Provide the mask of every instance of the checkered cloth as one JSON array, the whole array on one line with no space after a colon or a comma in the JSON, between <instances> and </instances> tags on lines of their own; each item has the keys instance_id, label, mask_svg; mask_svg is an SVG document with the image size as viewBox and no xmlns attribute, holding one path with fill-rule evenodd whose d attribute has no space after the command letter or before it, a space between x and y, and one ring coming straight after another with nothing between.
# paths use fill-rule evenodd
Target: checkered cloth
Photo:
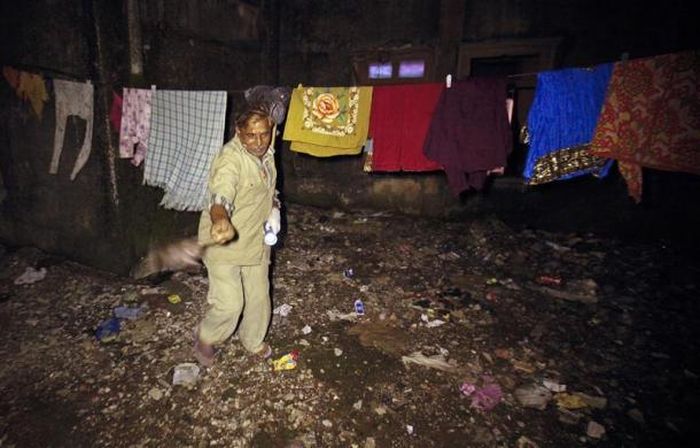
<instances>
[{"instance_id":1,"label":"checkered cloth","mask_svg":"<svg viewBox=\"0 0 700 448\"><path fill-rule=\"evenodd\" d=\"M153 102L151 120L151 128L144 171L144 184L163 188L166 192L160 204L166 208L188 211L201 211L206 206L208 172L213 159L223 144L226 106L226 91L171 91L155 91Z\"/></svg>"}]
</instances>

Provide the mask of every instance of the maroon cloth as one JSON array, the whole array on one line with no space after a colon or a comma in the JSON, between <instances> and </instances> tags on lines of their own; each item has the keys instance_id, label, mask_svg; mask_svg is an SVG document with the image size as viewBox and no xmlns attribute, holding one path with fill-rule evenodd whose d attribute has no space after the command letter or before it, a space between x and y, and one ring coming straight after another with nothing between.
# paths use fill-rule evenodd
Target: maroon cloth
<instances>
[{"instance_id":1,"label":"maroon cloth","mask_svg":"<svg viewBox=\"0 0 700 448\"><path fill-rule=\"evenodd\" d=\"M372 171L433 171L443 169L439 164L427 159L423 153L424 142L436 104L444 87L444 83L430 83L428 84L414 84L390 86L377 86L373 88L369 132L373 140Z\"/></svg>"},{"instance_id":2,"label":"maroon cloth","mask_svg":"<svg viewBox=\"0 0 700 448\"><path fill-rule=\"evenodd\" d=\"M469 188L481 189L486 179L487 171L506 166L507 157L512 148L512 137L505 106L507 85L505 78L473 78L454 82L451 88L443 90L433 116L424 147L424 154L430 159L442 165L445 170L451 191L456 195Z\"/></svg>"}]
</instances>

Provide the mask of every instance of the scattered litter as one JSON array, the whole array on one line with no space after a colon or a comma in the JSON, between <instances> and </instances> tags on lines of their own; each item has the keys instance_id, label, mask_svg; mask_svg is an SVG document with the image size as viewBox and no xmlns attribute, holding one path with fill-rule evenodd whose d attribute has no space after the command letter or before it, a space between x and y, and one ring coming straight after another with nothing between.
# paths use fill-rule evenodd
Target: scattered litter
<instances>
[{"instance_id":1,"label":"scattered litter","mask_svg":"<svg viewBox=\"0 0 700 448\"><path fill-rule=\"evenodd\" d=\"M110 342L116 338L120 330L120 323L119 319L115 317L102 321L95 330L95 334L96 338L102 342Z\"/></svg>"},{"instance_id":2,"label":"scattered litter","mask_svg":"<svg viewBox=\"0 0 700 448\"><path fill-rule=\"evenodd\" d=\"M301 330L304 335L307 335L311 333L312 331L311 327L309 325L305 325Z\"/></svg>"},{"instance_id":3,"label":"scattered litter","mask_svg":"<svg viewBox=\"0 0 700 448\"><path fill-rule=\"evenodd\" d=\"M568 409L579 409L588 407L596 409L604 409L607 405L607 399L604 397L598 397L579 392L572 393L559 393L554 396L558 407Z\"/></svg>"},{"instance_id":4,"label":"scattered litter","mask_svg":"<svg viewBox=\"0 0 700 448\"><path fill-rule=\"evenodd\" d=\"M355 312L357 316L362 316L365 314L365 310L364 305L361 299L357 299L356 301L355 299L354 306Z\"/></svg>"},{"instance_id":5,"label":"scattered litter","mask_svg":"<svg viewBox=\"0 0 700 448\"><path fill-rule=\"evenodd\" d=\"M556 289L545 286L537 287L538 290L556 298L571 301L575 301L588 304L597 303L598 299L597 295L598 285L593 279L584 279L582 280L573 280L569 282L564 290Z\"/></svg>"},{"instance_id":6,"label":"scattered litter","mask_svg":"<svg viewBox=\"0 0 700 448\"><path fill-rule=\"evenodd\" d=\"M155 387L151 389L150 390L148 394L150 398L157 401L161 399L164 395L162 390L158 388Z\"/></svg>"},{"instance_id":7,"label":"scattered litter","mask_svg":"<svg viewBox=\"0 0 700 448\"><path fill-rule=\"evenodd\" d=\"M636 422L640 424L644 424L645 423L645 419L643 414L639 409L635 408L632 408L634 409L630 409L627 413L628 418L629 417Z\"/></svg>"},{"instance_id":8,"label":"scattered litter","mask_svg":"<svg viewBox=\"0 0 700 448\"><path fill-rule=\"evenodd\" d=\"M462 257L454 251L450 251L450 252L438 254L438 258L444 261L454 261L459 259Z\"/></svg>"},{"instance_id":9,"label":"scattered litter","mask_svg":"<svg viewBox=\"0 0 700 448\"><path fill-rule=\"evenodd\" d=\"M412 425L408 425L407 423L406 428L407 432L410 436L411 435L414 433L414 426Z\"/></svg>"},{"instance_id":10,"label":"scattered litter","mask_svg":"<svg viewBox=\"0 0 700 448\"><path fill-rule=\"evenodd\" d=\"M563 423L570 425L577 425L582 417L582 414L574 411L568 410L564 408L558 408L558 420Z\"/></svg>"},{"instance_id":11,"label":"scattered litter","mask_svg":"<svg viewBox=\"0 0 700 448\"><path fill-rule=\"evenodd\" d=\"M607 399L604 397L600 397L588 395L584 393L578 392L575 394L580 397L589 407L596 409L604 409L607 405Z\"/></svg>"},{"instance_id":12,"label":"scattered litter","mask_svg":"<svg viewBox=\"0 0 700 448\"><path fill-rule=\"evenodd\" d=\"M464 396L471 396L476 390L476 386L473 384L468 382L465 382L460 386L460 390Z\"/></svg>"},{"instance_id":13,"label":"scattered litter","mask_svg":"<svg viewBox=\"0 0 700 448\"><path fill-rule=\"evenodd\" d=\"M587 430L586 432L588 436L592 438L599 439L604 435L606 431L604 426L594 421L590 421L587 426Z\"/></svg>"},{"instance_id":14,"label":"scattered litter","mask_svg":"<svg viewBox=\"0 0 700 448\"><path fill-rule=\"evenodd\" d=\"M141 316L144 311L142 307L134 307L121 306L114 308L113 313L115 318L133 320L137 319Z\"/></svg>"},{"instance_id":15,"label":"scattered litter","mask_svg":"<svg viewBox=\"0 0 700 448\"><path fill-rule=\"evenodd\" d=\"M543 386L547 388L549 390L556 393L565 392L567 387L566 385L557 383L557 382L551 380L545 379L543 381Z\"/></svg>"},{"instance_id":16,"label":"scattered litter","mask_svg":"<svg viewBox=\"0 0 700 448\"><path fill-rule=\"evenodd\" d=\"M452 372L456 370L456 366L445 361L444 356L442 355L424 356L421 352L417 351L412 353L408 356L402 356L402 361L406 367L410 364L417 364L426 367L448 372Z\"/></svg>"},{"instance_id":17,"label":"scattered litter","mask_svg":"<svg viewBox=\"0 0 700 448\"><path fill-rule=\"evenodd\" d=\"M358 411L362 409L363 402L361 399L359 400L353 404L353 408Z\"/></svg>"},{"instance_id":18,"label":"scattered litter","mask_svg":"<svg viewBox=\"0 0 700 448\"><path fill-rule=\"evenodd\" d=\"M172 384L176 386L181 385L181 386L190 387L195 386L198 380L200 372L200 368L197 364L193 363L182 363L177 365L174 370Z\"/></svg>"},{"instance_id":19,"label":"scattered litter","mask_svg":"<svg viewBox=\"0 0 700 448\"><path fill-rule=\"evenodd\" d=\"M431 328L437 327L442 325L446 323L445 321L438 319L437 319L427 322L426 327Z\"/></svg>"},{"instance_id":20,"label":"scattered litter","mask_svg":"<svg viewBox=\"0 0 700 448\"><path fill-rule=\"evenodd\" d=\"M497 357L501 359L508 360L512 358L512 350L508 348L495 348L494 353Z\"/></svg>"},{"instance_id":21,"label":"scattered litter","mask_svg":"<svg viewBox=\"0 0 700 448\"><path fill-rule=\"evenodd\" d=\"M527 437L525 436L520 436L516 442L516 448L539 448L539 445Z\"/></svg>"},{"instance_id":22,"label":"scattered litter","mask_svg":"<svg viewBox=\"0 0 700 448\"><path fill-rule=\"evenodd\" d=\"M544 244L545 244L553 249L558 252L566 252L571 250L571 248L569 247L563 246L559 244L549 241L545 241Z\"/></svg>"},{"instance_id":23,"label":"scattered litter","mask_svg":"<svg viewBox=\"0 0 700 448\"><path fill-rule=\"evenodd\" d=\"M552 395L549 389L545 387L535 384L521 387L515 390L514 394L521 406L528 408L532 408L540 410L544 410L548 403L552 399Z\"/></svg>"},{"instance_id":24,"label":"scattered litter","mask_svg":"<svg viewBox=\"0 0 700 448\"><path fill-rule=\"evenodd\" d=\"M349 269L345 269L343 272L344 277L348 279L352 279L353 278L355 274L353 269L351 268L347 268Z\"/></svg>"},{"instance_id":25,"label":"scattered litter","mask_svg":"<svg viewBox=\"0 0 700 448\"><path fill-rule=\"evenodd\" d=\"M515 370L524 372L529 374L535 372L536 368L531 364L527 362L515 359L511 359L511 363L513 367Z\"/></svg>"},{"instance_id":26,"label":"scattered litter","mask_svg":"<svg viewBox=\"0 0 700 448\"><path fill-rule=\"evenodd\" d=\"M557 276L549 275L539 275L535 280L535 282L541 285L550 286L559 286L563 283L561 277Z\"/></svg>"},{"instance_id":27,"label":"scattered litter","mask_svg":"<svg viewBox=\"0 0 700 448\"><path fill-rule=\"evenodd\" d=\"M293 351L277 359L272 361L273 369L275 371L291 370L297 368L297 361L299 354L297 350L293 350Z\"/></svg>"},{"instance_id":28,"label":"scattered litter","mask_svg":"<svg viewBox=\"0 0 700 448\"><path fill-rule=\"evenodd\" d=\"M381 416L386 414L387 412L387 408L385 405L381 404L374 409L375 413L376 413Z\"/></svg>"},{"instance_id":29,"label":"scattered litter","mask_svg":"<svg viewBox=\"0 0 700 448\"><path fill-rule=\"evenodd\" d=\"M343 354L343 350L339 348L335 348L334 351L335 356L338 357L342 355Z\"/></svg>"},{"instance_id":30,"label":"scattered litter","mask_svg":"<svg viewBox=\"0 0 700 448\"><path fill-rule=\"evenodd\" d=\"M172 294L168 296L167 299L171 304L179 304L182 300L179 294Z\"/></svg>"},{"instance_id":31,"label":"scattered litter","mask_svg":"<svg viewBox=\"0 0 700 448\"><path fill-rule=\"evenodd\" d=\"M24 320L26 321L24 322L33 327L35 327L38 325L39 321L38 319L32 318L30 319Z\"/></svg>"},{"instance_id":32,"label":"scattered litter","mask_svg":"<svg viewBox=\"0 0 700 448\"><path fill-rule=\"evenodd\" d=\"M298 342L299 345L305 346L307 347L311 345L306 339L300 339Z\"/></svg>"},{"instance_id":33,"label":"scattered litter","mask_svg":"<svg viewBox=\"0 0 700 448\"><path fill-rule=\"evenodd\" d=\"M471 407L483 411L490 411L498 405L502 399L503 394L499 385L491 381L489 377L484 377L484 386L476 389L472 395Z\"/></svg>"},{"instance_id":34,"label":"scattered litter","mask_svg":"<svg viewBox=\"0 0 700 448\"><path fill-rule=\"evenodd\" d=\"M323 426L329 428L331 428L333 425L331 421L327 419L324 419L322 422Z\"/></svg>"},{"instance_id":35,"label":"scattered litter","mask_svg":"<svg viewBox=\"0 0 700 448\"><path fill-rule=\"evenodd\" d=\"M32 267L27 267L24 273L15 279L14 282L15 285L31 284L35 283L44 279L47 273L46 268L35 269Z\"/></svg>"},{"instance_id":36,"label":"scattered litter","mask_svg":"<svg viewBox=\"0 0 700 448\"><path fill-rule=\"evenodd\" d=\"M355 312L345 313L341 313L335 309L331 309L326 311L327 316L329 317L330 321L336 321L340 320L349 321L355 321L358 317Z\"/></svg>"},{"instance_id":37,"label":"scattered litter","mask_svg":"<svg viewBox=\"0 0 700 448\"><path fill-rule=\"evenodd\" d=\"M287 317L291 311L293 307L287 304L283 304L273 309L273 314L278 315L282 317Z\"/></svg>"},{"instance_id":38,"label":"scattered litter","mask_svg":"<svg viewBox=\"0 0 700 448\"><path fill-rule=\"evenodd\" d=\"M571 410L574 409L581 409L587 407L586 402L578 395L566 393L560 393L555 395L555 400L558 407Z\"/></svg>"}]
</instances>

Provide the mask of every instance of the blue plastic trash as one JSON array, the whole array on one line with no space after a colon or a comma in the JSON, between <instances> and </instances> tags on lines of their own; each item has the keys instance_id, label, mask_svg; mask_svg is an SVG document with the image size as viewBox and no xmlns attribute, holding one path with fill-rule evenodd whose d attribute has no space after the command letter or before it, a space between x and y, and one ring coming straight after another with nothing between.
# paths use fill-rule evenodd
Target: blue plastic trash
<instances>
[{"instance_id":1,"label":"blue plastic trash","mask_svg":"<svg viewBox=\"0 0 700 448\"><path fill-rule=\"evenodd\" d=\"M120 322L118 318L114 317L103 321L100 323L95 331L95 335L98 340L105 342L112 340L116 337L120 330Z\"/></svg>"}]
</instances>

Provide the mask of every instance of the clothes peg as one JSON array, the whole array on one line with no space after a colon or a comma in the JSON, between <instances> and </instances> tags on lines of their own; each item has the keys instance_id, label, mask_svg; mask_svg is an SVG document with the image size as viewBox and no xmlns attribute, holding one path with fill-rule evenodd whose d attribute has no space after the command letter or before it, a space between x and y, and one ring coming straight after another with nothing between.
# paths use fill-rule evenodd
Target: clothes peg
<instances>
[{"instance_id":1,"label":"clothes peg","mask_svg":"<svg viewBox=\"0 0 700 448\"><path fill-rule=\"evenodd\" d=\"M451 88L452 84L452 76L451 74L447 74L445 80L446 84L446 88Z\"/></svg>"}]
</instances>

